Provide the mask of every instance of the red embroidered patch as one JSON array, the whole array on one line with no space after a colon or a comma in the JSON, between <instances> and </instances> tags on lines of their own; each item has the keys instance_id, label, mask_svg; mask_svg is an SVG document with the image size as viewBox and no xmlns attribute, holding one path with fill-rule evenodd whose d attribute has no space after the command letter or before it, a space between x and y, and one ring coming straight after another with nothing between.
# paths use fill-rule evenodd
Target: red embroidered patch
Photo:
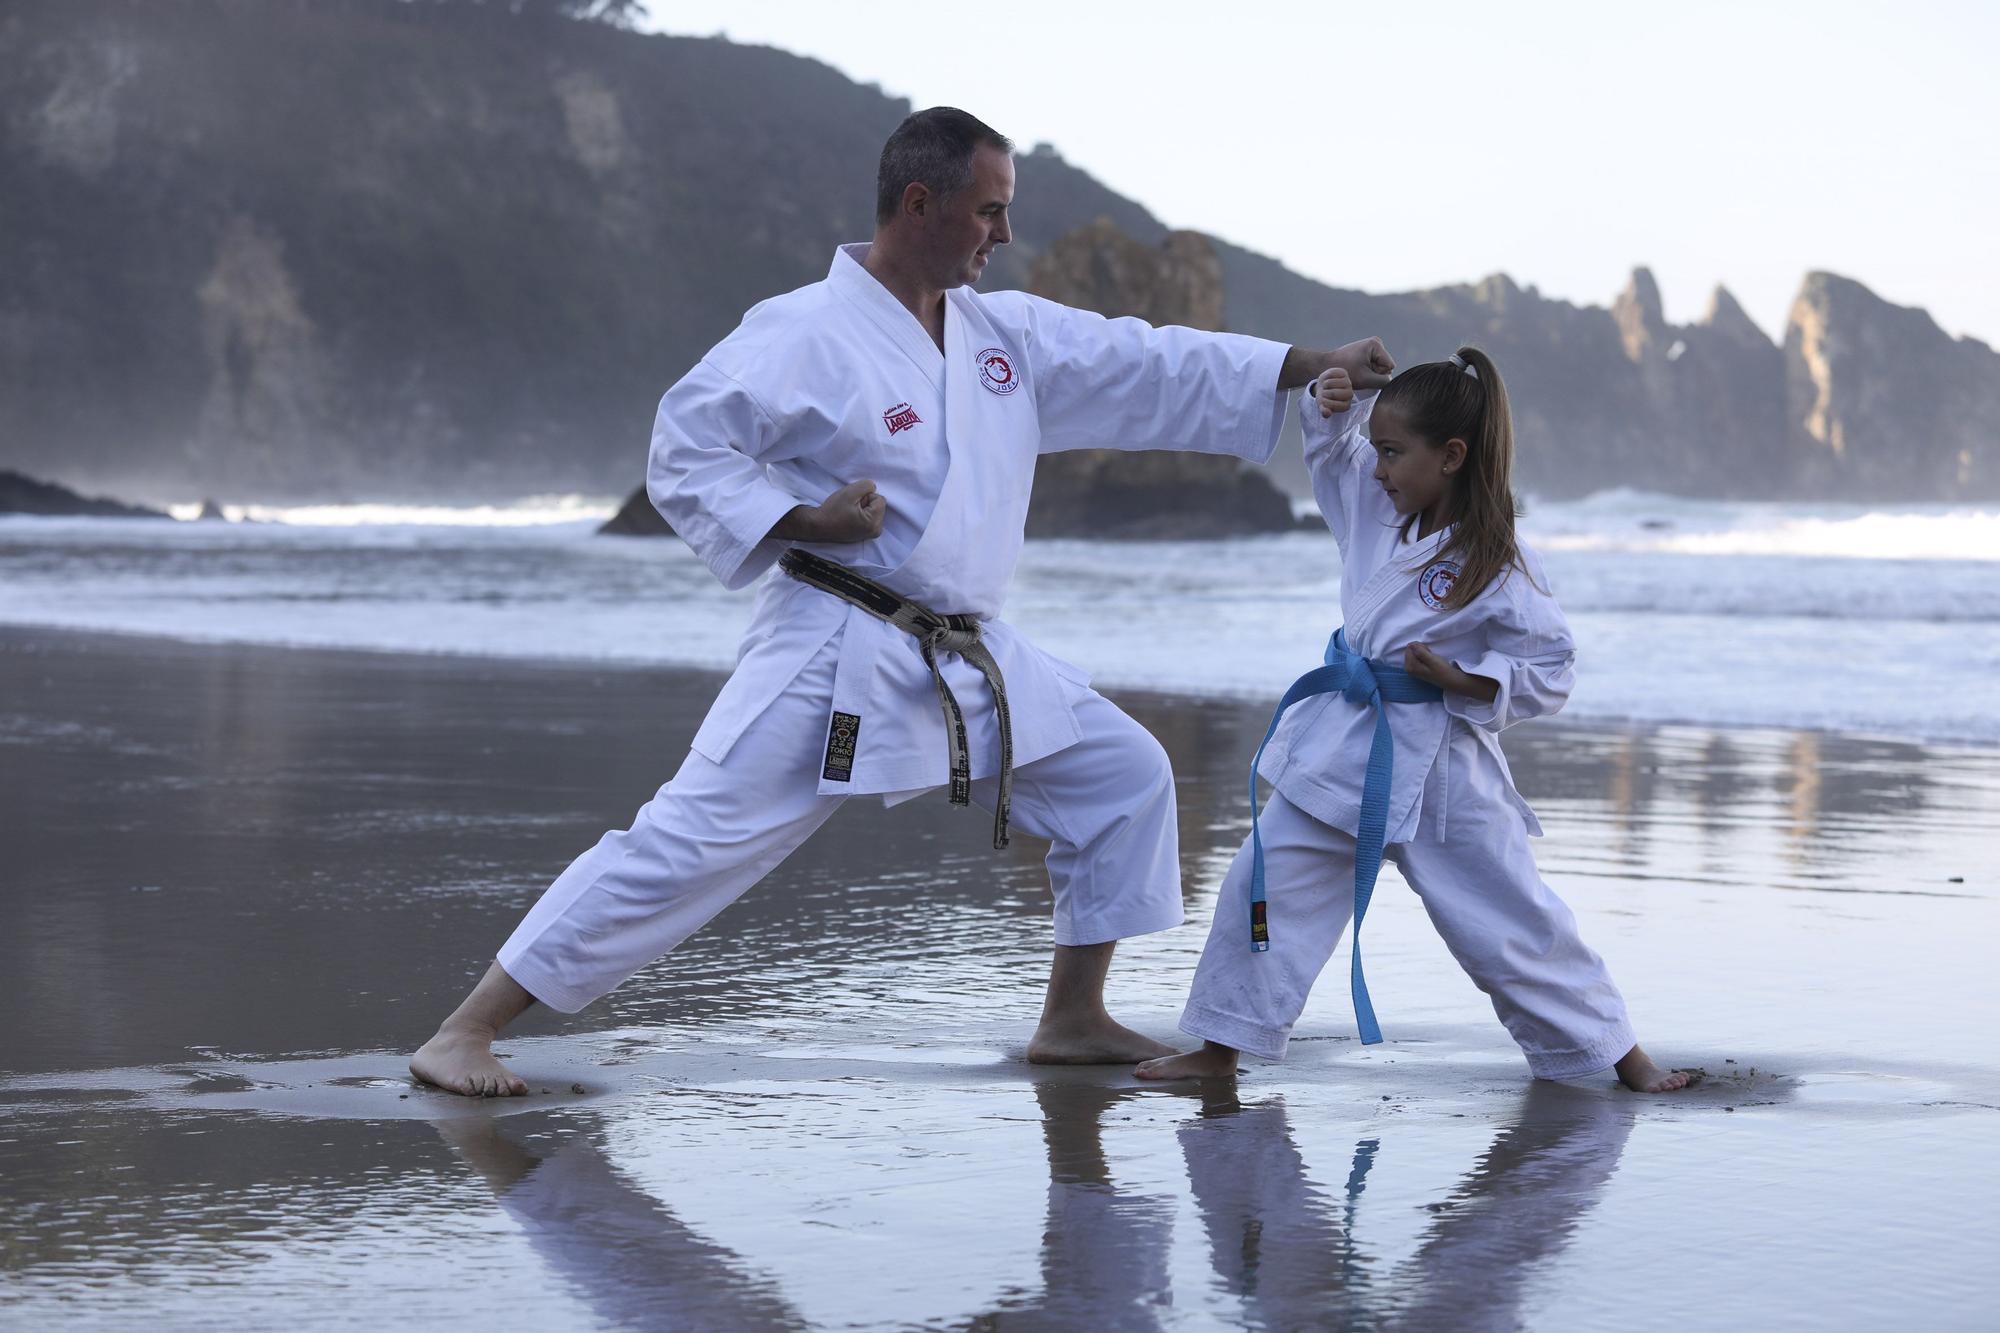
<instances>
[{"instance_id":1,"label":"red embroidered patch","mask_svg":"<svg viewBox=\"0 0 2000 1333\"><path fill-rule=\"evenodd\" d=\"M1443 610L1446 601L1461 572L1461 567L1457 562L1442 558L1425 568L1419 576L1418 587L1420 598L1427 607L1433 610Z\"/></svg>"},{"instance_id":2,"label":"red embroidered patch","mask_svg":"<svg viewBox=\"0 0 2000 1333\"><path fill-rule=\"evenodd\" d=\"M1004 395L1009 394L1019 387L1019 381L1008 357L1001 348L991 347L981 351L976 359L982 385L994 393Z\"/></svg>"},{"instance_id":3,"label":"red embroidered patch","mask_svg":"<svg viewBox=\"0 0 2000 1333\"><path fill-rule=\"evenodd\" d=\"M921 420L909 403L900 403L883 413L884 421L891 435L920 424Z\"/></svg>"}]
</instances>

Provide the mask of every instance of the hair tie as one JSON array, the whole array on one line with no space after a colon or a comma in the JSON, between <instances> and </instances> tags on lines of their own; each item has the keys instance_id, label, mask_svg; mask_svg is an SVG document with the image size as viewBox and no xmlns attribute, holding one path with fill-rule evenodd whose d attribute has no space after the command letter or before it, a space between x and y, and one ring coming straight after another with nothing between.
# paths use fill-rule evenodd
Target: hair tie
<instances>
[{"instance_id":1,"label":"hair tie","mask_svg":"<svg viewBox=\"0 0 2000 1333\"><path fill-rule=\"evenodd\" d=\"M1478 378L1476 370L1470 365L1457 353L1453 353L1447 358L1450 364L1457 366L1460 370L1476 379Z\"/></svg>"}]
</instances>

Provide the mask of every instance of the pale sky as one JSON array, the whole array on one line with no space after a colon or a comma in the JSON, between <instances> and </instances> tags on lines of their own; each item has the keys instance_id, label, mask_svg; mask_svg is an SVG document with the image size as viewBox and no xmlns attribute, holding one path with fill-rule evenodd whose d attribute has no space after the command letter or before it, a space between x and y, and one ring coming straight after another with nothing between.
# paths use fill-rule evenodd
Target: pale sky
<instances>
[{"instance_id":1,"label":"pale sky","mask_svg":"<svg viewBox=\"0 0 2000 1333\"><path fill-rule=\"evenodd\" d=\"M1473 280L1496 270L1575 303L1608 305L1637 263L1654 269L1670 321L1697 320L1719 281L1776 337L1804 272L1826 268L1860 280L1890 301L1926 307L1948 331L2000 343L2000 77L2000 4L1938 2L1636 5L1561 3L1159 3L1143 6L1024 0L945 5L779 0L649 0L659 29L769 45L812 57L917 105L958 104L1028 148L1040 141L1165 221L1225 237L1333 285L1382 292Z\"/></svg>"}]
</instances>

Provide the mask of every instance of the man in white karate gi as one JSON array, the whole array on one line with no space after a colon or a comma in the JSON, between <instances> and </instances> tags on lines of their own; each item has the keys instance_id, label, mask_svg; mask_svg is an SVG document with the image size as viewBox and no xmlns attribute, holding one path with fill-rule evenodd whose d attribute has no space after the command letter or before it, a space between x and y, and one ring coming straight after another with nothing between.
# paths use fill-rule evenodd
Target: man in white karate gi
<instances>
[{"instance_id":1,"label":"man in white karate gi","mask_svg":"<svg viewBox=\"0 0 2000 1333\"><path fill-rule=\"evenodd\" d=\"M900 800L940 786L996 812L996 845L1010 822L1048 841L1056 951L1043 1016L1026 1052L1035 1063L1133 1063L1169 1052L1106 1013L1102 989L1116 940L1182 923L1173 779L1159 743L1088 685L1086 673L1041 651L997 618L1018 555L1036 460L1041 453L1088 447L1191 449L1265 461L1275 446L1289 391L1334 368L1362 389L1386 383L1391 361L1373 338L1330 352L1094 315L1014 291L982 296L973 289L994 247L1009 242L1014 176L1010 142L966 112L939 107L911 115L884 145L874 242L841 247L825 280L761 303L662 399L647 470L651 500L728 588L765 576L737 666L698 732L683 766L624 830L610 833L563 872L514 933L475 990L410 1061L417 1078L471 1096L523 1094L527 1086L490 1053L497 1032L535 1001L574 1013L672 949L778 865L852 794Z\"/></svg>"}]
</instances>

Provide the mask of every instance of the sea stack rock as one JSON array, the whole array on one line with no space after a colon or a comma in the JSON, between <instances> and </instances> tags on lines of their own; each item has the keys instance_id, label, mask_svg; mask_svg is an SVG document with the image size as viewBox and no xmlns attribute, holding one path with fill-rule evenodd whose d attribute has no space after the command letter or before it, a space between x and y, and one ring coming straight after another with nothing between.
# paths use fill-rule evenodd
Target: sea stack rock
<instances>
[{"instance_id":1,"label":"sea stack rock","mask_svg":"<svg viewBox=\"0 0 2000 1333\"><path fill-rule=\"evenodd\" d=\"M1666 475L1667 488L1683 494L1761 496L1790 493L1800 462L1787 433L1781 350L1753 321L1727 289L1719 286L1712 293L1708 309L1699 323L1672 330L1666 398L1652 400L1663 437L1674 439L1675 465Z\"/></svg>"},{"instance_id":2,"label":"sea stack rock","mask_svg":"<svg viewBox=\"0 0 2000 1333\"><path fill-rule=\"evenodd\" d=\"M676 535L671 526L652 504L645 487L641 486L632 493L617 513L597 530L599 535L609 535L655 537Z\"/></svg>"},{"instance_id":3,"label":"sea stack rock","mask_svg":"<svg viewBox=\"0 0 2000 1333\"><path fill-rule=\"evenodd\" d=\"M1656 280L1648 268L1641 266L1632 271L1626 287L1613 304L1612 311L1628 359L1641 366L1656 359L1664 360L1671 347L1670 331L1664 318L1662 303Z\"/></svg>"},{"instance_id":4,"label":"sea stack rock","mask_svg":"<svg viewBox=\"0 0 2000 1333\"><path fill-rule=\"evenodd\" d=\"M1814 492L1942 500L1990 499L2000 495L2000 354L1975 338L1952 338L1923 310L1891 305L1857 282L1829 273L1809 273L1791 309L1783 351L1788 417L1805 461L1803 480Z\"/></svg>"},{"instance_id":5,"label":"sea stack rock","mask_svg":"<svg viewBox=\"0 0 2000 1333\"><path fill-rule=\"evenodd\" d=\"M1289 500L1260 473L1229 457L1160 451L1138 452L1105 449L1050 455L1038 463L1026 528L1030 537L1153 539L1212 538L1286 530L1294 526ZM1172 232L1156 247L1136 240L1104 218L1061 237L1039 257L1030 276L1030 289L1039 296L1111 317L1134 316L1156 325L1175 324L1216 332L1223 328L1224 292L1221 261L1209 239L1194 232Z\"/></svg>"}]
</instances>

